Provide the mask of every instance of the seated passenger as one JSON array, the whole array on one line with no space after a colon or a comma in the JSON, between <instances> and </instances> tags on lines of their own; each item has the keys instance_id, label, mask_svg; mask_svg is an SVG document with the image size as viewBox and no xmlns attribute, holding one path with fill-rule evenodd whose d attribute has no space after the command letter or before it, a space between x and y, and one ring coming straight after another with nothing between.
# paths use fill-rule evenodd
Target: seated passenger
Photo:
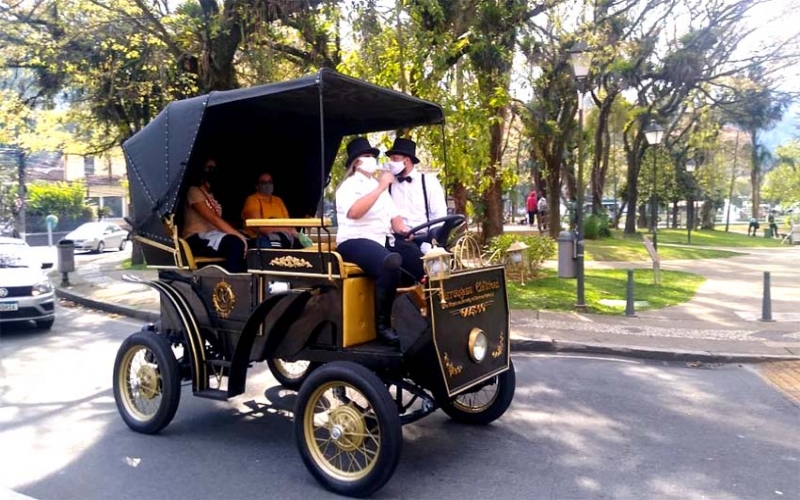
<instances>
[{"instance_id":1,"label":"seated passenger","mask_svg":"<svg viewBox=\"0 0 800 500\"><path fill-rule=\"evenodd\" d=\"M256 193L249 195L245 202L241 214L243 224L248 219L290 218L288 212L282 200L273 194L274 186L271 174L264 172L259 177L256 186ZM247 236L255 240L255 244L260 248L304 248L298 239L298 233L294 228L278 227L244 227Z\"/></svg>"},{"instance_id":2,"label":"seated passenger","mask_svg":"<svg viewBox=\"0 0 800 500\"><path fill-rule=\"evenodd\" d=\"M246 272L244 257L247 249L246 238L222 218L222 207L212 194L212 188L215 183L216 163L214 159L208 159L203 164L202 169L198 174L188 191L184 205L184 216L181 236L186 240L194 254L202 256L219 256L225 259L224 268L230 272Z\"/></svg>"}]
</instances>

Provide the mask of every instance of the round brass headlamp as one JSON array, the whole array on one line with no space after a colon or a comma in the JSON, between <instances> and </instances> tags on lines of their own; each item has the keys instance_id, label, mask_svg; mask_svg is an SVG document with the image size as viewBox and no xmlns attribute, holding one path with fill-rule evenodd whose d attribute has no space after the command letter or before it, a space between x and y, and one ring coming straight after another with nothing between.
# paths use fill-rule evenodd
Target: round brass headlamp
<instances>
[{"instance_id":1,"label":"round brass headlamp","mask_svg":"<svg viewBox=\"0 0 800 500\"><path fill-rule=\"evenodd\" d=\"M474 362L478 363L482 362L485 357L488 350L488 339L485 333L480 328L473 328L471 331L469 336L468 351L471 358Z\"/></svg>"}]
</instances>

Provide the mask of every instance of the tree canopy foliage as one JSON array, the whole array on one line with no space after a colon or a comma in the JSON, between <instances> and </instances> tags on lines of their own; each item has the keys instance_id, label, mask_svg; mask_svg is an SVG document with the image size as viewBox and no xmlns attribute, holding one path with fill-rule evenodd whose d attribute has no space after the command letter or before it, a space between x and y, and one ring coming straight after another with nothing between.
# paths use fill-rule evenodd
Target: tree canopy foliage
<instances>
[{"instance_id":1,"label":"tree canopy foliage","mask_svg":"<svg viewBox=\"0 0 800 500\"><path fill-rule=\"evenodd\" d=\"M766 10L797 12L797 0L625 0L592 3L585 0L324 0L11 0L0 6L0 86L0 143L34 147L34 137L47 137L53 148L81 143L83 151L99 151L120 143L146 125L170 101L212 91L287 79L327 67L442 104L448 120L446 128L396 132L418 140L426 165L438 170L444 163L444 150L437 145L446 138L448 171L442 176L460 211L472 210L488 238L503 232L504 194L521 181L534 183L558 207L557 199L576 195L578 162L586 161L585 185L598 212L612 163L616 172L619 156L628 210L626 232L636 231L634 215L649 194L644 127L654 119L667 130L656 164L665 186L656 186L658 199L666 203L705 187L705 177L687 178L682 167L689 158L707 164L724 122L736 122L756 144L759 132L769 127L795 96L780 90L778 71L798 62L798 34L789 33L758 46L748 42L759 31L753 20ZM577 123L578 89L568 63L568 49L584 41L594 56L586 86L588 110L582 127ZM755 198L760 180L761 156L751 156ZM553 209L550 227L554 236L558 230L559 212ZM578 157L578 133L583 132L583 158ZM36 133L44 126L57 133ZM531 179L520 168L528 164Z\"/></svg>"}]
</instances>

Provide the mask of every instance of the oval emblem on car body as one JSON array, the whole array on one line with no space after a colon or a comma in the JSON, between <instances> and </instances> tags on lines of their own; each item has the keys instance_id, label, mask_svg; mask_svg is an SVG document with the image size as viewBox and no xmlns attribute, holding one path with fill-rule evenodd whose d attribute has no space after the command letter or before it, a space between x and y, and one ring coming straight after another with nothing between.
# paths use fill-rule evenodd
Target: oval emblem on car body
<instances>
[{"instance_id":1,"label":"oval emblem on car body","mask_svg":"<svg viewBox=\"0 0 800 500\"><path fill-rule=\"evenodd\" d=\"M2 298L8 296L8 290L5 288L0 288L0 298Z\"/></svg>"}]
</instances>

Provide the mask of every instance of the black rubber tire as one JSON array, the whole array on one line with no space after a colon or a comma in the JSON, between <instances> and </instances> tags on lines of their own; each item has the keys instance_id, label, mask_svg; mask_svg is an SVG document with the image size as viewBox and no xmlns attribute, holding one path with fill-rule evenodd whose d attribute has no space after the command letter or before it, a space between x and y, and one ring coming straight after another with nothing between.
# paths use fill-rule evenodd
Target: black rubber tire
<instances>
[{"instance_id":1,"label":"black rubber tire","mask_svg":"<svg viewBox=\"0 0 800 500\"><path fill-rule=\"evenodd\" d=\"M155 434L168 425L174 417L178 407L180 398L180 375L178 363L166 338L149 331L142 331L133 334L124 340L117 353L113 374L113 392L117 408L123 420L134 431L146 434ZM157 388L161 390L161 398L155 410L151 415L137 414L137 410L132 406L133 388L127 383L123 385L123 380L132 361L132 356L141 349L146 349L144 357L151 375L158 376L160 383Z\"/></svg>"},{"instance_id":2,"label":"black rubber tire","mask_svg":"<svg viewBox=\"0 0 800 500\"><path fill-rule=\"evenodd\" d=\"M293 377L282 369L278 364L283 362L278 358L268 358L267 363L270 371L276 380L284 387L291 390L299 390L303 383L308 377L310 373L320 366L320 363L310 362L309 366L303 373Z\"/></svg>"},{"instance_id":3,"label":"black rubber tire","mask_svg":"<svg viewBox=\"0 0 800 500\"><path fill-rule=\"evenodd\" d=\"M105 248L105 243L102 241L100 241L97 246L96 251L96 253L100 254L103 253L103 252Z\"/></svg>"},{"instance_id":4,"label":"black rubber tire","mask_svg":"<svg viewBox=\"0 0 800 500\"><path fill-rule=\"evenodd\" d=\"M510 361L509 369L494 378L494 385L484 387L496 387L496 397L484 407L478 407L468 410L462 400L469 397L470 393L465 393L450 399L442 399L439 403L443 411L452 419L460 423L472 425L487 425L499 418L506 412L513 399L516 381L514 363Z\"/></svg>"},{"instance_id":5,"label":"black rubber tire","mask_svg":"<svg viewBox=\"0 0 800 500\"><path fill-rule=\"evenodd\" d=\"M46 330L50 330L55 322L55 318L49 318L51 319L43 320L39 320L35 321L36 327L37 329Z\"/></svg>"},{"instance_id":6,"label":"black rubber tire","mask_svg":"<svg viewBox=\"0 0 800 500\"><path fill-rule=\"evenodd\" d=\"M399 462L402 446L402 428L397 408L385 385L373 372L362 366L351 362L331 362L324 365L310 374L298 393L295 409L295 438L301 458L307 469L325 488L338 494L356 497L368 496L382 487L392 476ZM311 450L306 434L306 423L312 426L315 414L312 399L316 400L318 390L337 382L349 385L366 398L377 421L377 428L371 429L379 431L380 445L373 463L363 477L349 479L335 476L334 472L324 469L313 454L320 449ZM314 439L313 434L309 438L313 443ZM310 402L312 407L308 408Z\"/></svg>"}]
</instances>

